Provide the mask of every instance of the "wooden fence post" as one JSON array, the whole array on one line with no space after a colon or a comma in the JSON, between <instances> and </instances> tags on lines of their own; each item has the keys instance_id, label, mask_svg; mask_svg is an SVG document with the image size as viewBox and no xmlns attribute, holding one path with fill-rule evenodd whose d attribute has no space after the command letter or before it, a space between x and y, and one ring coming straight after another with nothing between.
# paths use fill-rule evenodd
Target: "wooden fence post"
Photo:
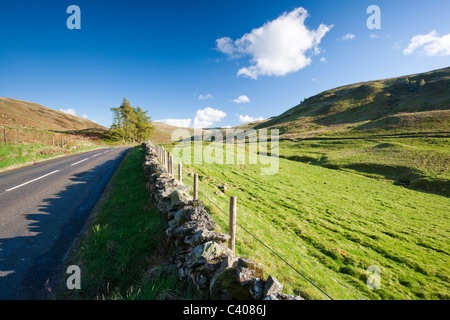
<instances>
[{"instance_id":1,"label":"wooden fence post","mask_svg":"<svg viewBox=\"0 0 450 320\"><path fill-rule=\"evenodd\" d=\"M229 221L229 232L230 238L228 242L228 246L230 250L234 253L235 253L235 248L236 228L236 222L237 200L236 196L231 196L230 199Z\"/></svg>"},{"instance_id":2,"label":"wooden fence post","mask_svg":"<svg viewBox=\"0 0 450 320\"><path fill-rule=\"evenodd\" d=\"M6 130L4 127L3 132L4 138L4 142L6 145L7 141L6 134Z\"/></svg>"},{"instance_id":3,"label":"wooden fence post","mask_svg":"<svg viewBox=\"0 0 450 320\"><path fill-rule=\"evenodd\" d=\"M182 181L182 164L180 161L178 164L178 179L181 183Z\"/></svg>"},{"instance_id":4,"label":"wooden fence post","mask_svg":"<svg viewBox=\"0 0 450 320\"><path fill-rule=\"evenodd\" d=\"M168 152L168 172L170 177L171 175L172 179L174 175L173 174L173 163L172 163L173 161L171 152Z\"/></svg>"},{"instance_id":5,"label":"wooden fence post","mask_svg":"<svg viewBox=\"0 0 450 320\"><path fill-rule=\"evenodd\" d=\"M194 187L193 185L194 191L193 200L198 200L198 174L196 173L194 173Z\"/></svg>"}]
</instances>

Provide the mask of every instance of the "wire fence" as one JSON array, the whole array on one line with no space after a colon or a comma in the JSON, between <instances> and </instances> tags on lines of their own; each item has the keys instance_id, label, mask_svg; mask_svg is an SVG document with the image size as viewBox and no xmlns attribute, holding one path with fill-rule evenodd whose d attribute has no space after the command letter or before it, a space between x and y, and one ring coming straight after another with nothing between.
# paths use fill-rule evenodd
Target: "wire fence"
<instances>
[{"instance_id":1,"label":"wire fence","mask_svg":"<svg viewBox=\"0 0 450 320\"><path fill-rule=\"evenodd\" d=\"M65 148L70 147L74 143L87 142L85 143L93 142L97 142L100 140L98 137L85 135L73 134L67 134L44 130L40 130L28 128L20 129L5 127L0 126L0 136L1 138L0 143L8 144L39 144L48 145Z\"/></svg>"},{"instance_id":2,"label":"wire fence","mask_svg":"<svg viewBox=\"0 0 450 320\"><path fill-rule=\"evenodd\" d=\"M262 265L265 271L273 275L283 284L285 292L301 296L306 299L319 299L364 300L365 298L355 290L332 275L330 271L320 265L308 256L308 249L300 243L299 239L291 238L287 239L287 235L279 236L279 230L274 229L256 214L246 211L238 206L238 236L236 240L236 251L243 256L249 256ZM214 191L199 179L198 184L198 200L202 203L213 218L217 225L219 232L228 234L229 218L229 203L230 197L221 192ZM194 183L194 169L182 166L182 182L190 187L190 191L193 195ZM173 177L178 178L178 166L173 165Z\"/></svg>"}]
</instances>

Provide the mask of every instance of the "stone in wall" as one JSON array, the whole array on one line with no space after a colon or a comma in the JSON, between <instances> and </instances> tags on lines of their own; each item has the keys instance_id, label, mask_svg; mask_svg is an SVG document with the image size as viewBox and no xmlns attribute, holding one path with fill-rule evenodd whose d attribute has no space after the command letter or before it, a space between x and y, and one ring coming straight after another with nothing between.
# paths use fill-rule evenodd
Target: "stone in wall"
<instances>
[{"instance_id":1,"label":"stone in wall","mask_svg":"<svg viewBox=\"0 0 450 320\"><path fill-rule=\"evenodd\" d=\"M163 165L159 164L155 147L149 142L143 144L145 151L145 156L143 167L146 178L146 187L159 211L165 215L168 221L167 235L174 248L173 261L172 265L177 267L180 280L190 280L201 293L229 299L260 300L264 299L273 300L295 300L303 298L282 293L282 285L271 275L264 281L264 271L258 264L246 258L234 257L233 252L226 246L230 236L215 231L216 224L206 210L201 202L192 199L189 194L189 187L170 177Z\"/></svg>"}]
</instances>

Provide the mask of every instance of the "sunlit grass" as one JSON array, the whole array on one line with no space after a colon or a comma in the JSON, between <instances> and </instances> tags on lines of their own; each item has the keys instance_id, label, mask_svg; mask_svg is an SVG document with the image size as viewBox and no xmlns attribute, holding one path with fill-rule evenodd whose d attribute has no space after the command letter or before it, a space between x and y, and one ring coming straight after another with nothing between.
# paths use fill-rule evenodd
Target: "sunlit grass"
<instances>
[{"instance_id":1,"label":"sunlit grass","mask_svg":"<svg viewBox=\"0 0 450 320\"><path fill-rule=\"evenodd\" d=\"M99 148L101 146L85 141L73 141L64 148L45 144L28 144L14 143L0 144L0 170L12 167L17 167L58 156Z\"/></svg>"},{"instance_id":2,"label":"sunlit grass","mask_svg":"<svg viewBox=\"0 0 450 320\"><path fill-rule=\"evenodd\" d=\"M280 150L280 156L287 159L337 169L349 171L376 178L387 179L413 189L450 196L450 138L403 138L399 139L370 139L342 140L305 140L298 142L283 142Z\"/></svg>"},{"instance_id":3,"label":"sunlit grass","mask_svg":"<svg viewBox=\"0 0 450 320\"><path fill-rule=\"evenodd\" d=\"M185 164L185 182L189 184L194 171L200 175L200 191L227 213L229 196L234 194L238 199L238 223L271 248L306 276L328 292L333 298L356 299L360 296L371 299L450 299L449 284L450 265L448 236L450 229L448 218L450 199L443 196L411 190L394 184L390 181L370 178L357 173L331 169L281 158L278 173L269 177L261 175L261 165ZM268 274L274 274L292 293L298 293L300 289L316 299L323 299L324 295L246 232L238 227L237 254L255 259L263 265ZM373 291L365 284L371 273L366 269L375 265L381 269L381 288ZM211 208L213 215L223 232L227 232L228 219L221 211ZM218 185L227 184L228 192L220 197ZM282 145L280 153L291 152ZM341 285L338 281L346 285L352 291ZM206 205L210 200L203 200ZM345 151L350 152L351 146Z\"/></svg>"},{"instance_id":4,"label":"sunlit grass","mask_svg":"<svg viewBox=\"0 0 450 320\"><path fill-rule=\"evenodd\" d=\"M87 230L77 246L73 250L73 255L69 263L79 265L82 272L81 284L82 289L73 293L63 292L62 296L68 295L72 299L160 299L162 294L169 292L173 296L182 299L196 297L189 286L178 281L178 274L173 272L163 272L157 277L149 280L146 274L147 270L156 265L167 262L168 247L165 232L167 223L163 215L153 207L150 196L145 187L145 179L142 167L144 152L142 145L132 149L113 177L101 199Z\"/></svg>"}]
</instances>

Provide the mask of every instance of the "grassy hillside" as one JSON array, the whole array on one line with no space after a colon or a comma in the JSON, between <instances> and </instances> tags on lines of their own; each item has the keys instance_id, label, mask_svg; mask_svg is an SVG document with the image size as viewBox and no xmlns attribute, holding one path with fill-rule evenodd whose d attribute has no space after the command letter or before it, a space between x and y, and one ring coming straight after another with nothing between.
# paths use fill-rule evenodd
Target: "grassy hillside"
<instances>
[{"instance_id":1,"label":"grassy hillside","mask_svg":"<svg viewBox=\"0 0 450 320\"><path fill-rule=\"evenodd\" d=\"M81 117L71 115L45 107L35 103L0 97L0 172L28 165L57 156L98 148L104 145L104 139L108 129L89 120Z\"/></svg>"},{"instance_id":2,"label":"grassy hillside","mask_svg":"<svg viewBox=\"0 0 450 320\"><path fill-rule=\"evenodd\" d=\"M49 132L82 136L92 141L99 140L109 141L107 133L109 129L87 119L81 117L70 115L60 111L54 110L38 104L9 98L0 97L0 128L5 128L22 132L32 131L49 136ZM171 141L171 136L173 131L180 128L166 124L154 122L156 128L152 140L158 143L166 143ZM15 133L9 133L9 140L13 139ZM193 129L186 129L193 133ZM28 136L24 138L30 140Z\"/></svg>"},{"instance_id":3,"label":"grassy hillside","mask_svg":"<svg viewBox=\"0 0 450 320\"><path fill-rule=\"evenodd\" d=\"M109 133L109 129L87 119L81 117L70 115L60 111L54 110L38 104L9 98L0 97L0 170L11 169L55 156L96 147L100 145L116 145L121 143L113 139ZM161 123L154 122L156 129L152 137L153 141L157 143L166 143L171 141L172 132L178 129L184 129ZM186 129L192 134L194 129Z\"/></svg>"},{"instance_id":4,"label":"grassy hillside","mask_svg":"<svg viewBox=\"0 0 450 320\"><path fill-rule=\"evenodd\" d=\"M400 185L417 190L450 196L450 67L425 73L376 81L353 84L329 90L309 98L278 116L261 122L246 124L246 128L266 129L279 129L281 142L280 156L290 160L358 173L369 177L388 180Z\"/></svg>"},{"instance_id":5,"label":"grassy hillside","mask_svg":"<svg viewBox=\"0 0 450 320\"><path fill-rule=\"evenodd\" d=\"M450 67L438 70L414 75L354 84L329 90L309 98L278 116L261 123L256 123L250 126L256 128L278 128L284 138L292 139L323 136L355 136L379 134L430 133L449 134L450 114Z\"/></svg>"},{"instance_id":6,"label":"grassy hillside","mask_svg":"<svg viewBox=\"0 0 450 320\"><path fill-rule=\"evenodd\" d=\"M29 127L37 129L63 131L89 129L87 128L107 129L102 126L94 122L84 118L67 114L63 112L54 110L35 103L8 98L0 97L0 126L16 128Z\"/></svg>"}]
</instances>

